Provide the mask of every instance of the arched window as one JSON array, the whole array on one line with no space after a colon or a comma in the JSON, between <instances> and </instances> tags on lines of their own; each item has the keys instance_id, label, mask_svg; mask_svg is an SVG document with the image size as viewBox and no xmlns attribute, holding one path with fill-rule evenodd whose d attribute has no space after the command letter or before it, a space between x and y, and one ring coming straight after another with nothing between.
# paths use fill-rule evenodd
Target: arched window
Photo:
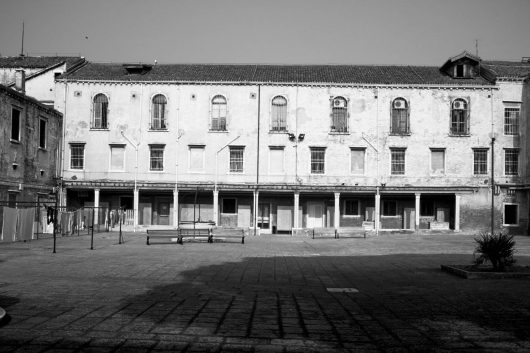
<instances>
[{"instance_id":1,"label":"arched window","mask_svg":"<svg viewBox=\"0 0 530 353\"><path fill-rule=\"evenodd\" d=\"M469 113L468 104L466 100L460 98L453 100L451 108L451 122L450 131L452 135L469 135Z\"/></svg>"},{"instance_id":2,"label":"arched window","mask_svg":"<svg viewBox=\"0 0 530 353\"><path fill-rule=\"evenodd\" d=\"M287 131L287 99L282 96L276 96L272 99L271 106L271 131Z\"/></svg>"},{"instance_id":3,"label":"arched window","mask_svg":"<svg viewBox=\"0 0 530 353\"><path fill-rule=\"evenodd\" d=\"M217 95L212 98L211 104L212 102L211 113L211 120L210 131L226 131L227 102L226 98L221 95Z\"/></svg>"},{"instance_id":4,"label":"arched window","mask_svg":"<svg viewBox=\"0 0 530 353\"><path fill-rule=\"evenodd\" d=\"M346 133L348 132L348 105L347 100L343 97L338 96L331 99L331 103L332 107L331 108L331 132L335 132Z\"/></svg>"},{"instance_id":5,"label":"arched window","mask_svg":"<svg viewBox=\"0 0 530 353\"><path fill-rule=\"evenodd\" d=\"M401 135L410 133L409 110L409 106L407 101L403 98L397 98L392 101L391 113L392 111L391 130L391 134L397 134Z\"/></svg>"},{"instance_id":6,"label":"arched window","mask_svg":"<svg viewBox=\"0 0 530 353\"><path fill-rule=\"evenodd\" d=\"M92 128L97 129L108 129L108 99L106 95L102 94L97 94L93 100L93 115Z\"/></svg>"},{"instance_id":7,"label":"arched window","mask_svg":"<svg viewBox=\"0 0 530 353\"><path fill-rule=\"evenodd\" d=\"M153 97L152 102L152 106L151 129L154 130L164 130L167 128L166 121L166 108L167 100L165 96L161 94L158 94Z\"/></svg>"}]
</instances>

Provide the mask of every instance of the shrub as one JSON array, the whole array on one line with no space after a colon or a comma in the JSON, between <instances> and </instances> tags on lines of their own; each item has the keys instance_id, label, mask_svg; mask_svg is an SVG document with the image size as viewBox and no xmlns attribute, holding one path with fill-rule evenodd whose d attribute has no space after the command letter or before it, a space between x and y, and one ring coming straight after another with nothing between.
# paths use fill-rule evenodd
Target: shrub
<instances>
[{"instance_id":1,"label":"shrub","mask_svg":"<svg viewBox=\"0 0 530 353\"><path fill-rule=\"evenodd\" d=\"M500 233L496 234L485 233L481 233L479 237L475 238L477 245L474 255L475 257L475 264L481 264L487 261L491 263L494 271L505 271L506 267L512 266L515 262L513 258L515 242L512 236Z\"/></svg>"}]
</instances>

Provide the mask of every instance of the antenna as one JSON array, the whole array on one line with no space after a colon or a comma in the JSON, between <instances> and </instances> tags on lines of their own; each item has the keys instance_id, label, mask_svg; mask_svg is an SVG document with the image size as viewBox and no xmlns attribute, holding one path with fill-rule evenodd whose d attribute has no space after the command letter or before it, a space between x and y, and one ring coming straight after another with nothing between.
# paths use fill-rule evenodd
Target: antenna
<instances>
[{"instance_id":1,"label":"antenna","mask_svg":"<svg viewBox=\"0 0 530 353\"><path fill-rule=\"evenodd\" d=\"M476 53L475 53L477 57L479 56L478 41L478 39L475 39L475 45Z\"/></svg>"},{"instance_id":2,"label":"antenna","mask_svg":"<svg viewBox=\"0 0 530 353\"><path fill-rule=\"evenodd\" d=\"M20 56L23 57L24 55L24 23L23 21L22 32L21 49L21 51Z\"/></svg>"}]
</instances>

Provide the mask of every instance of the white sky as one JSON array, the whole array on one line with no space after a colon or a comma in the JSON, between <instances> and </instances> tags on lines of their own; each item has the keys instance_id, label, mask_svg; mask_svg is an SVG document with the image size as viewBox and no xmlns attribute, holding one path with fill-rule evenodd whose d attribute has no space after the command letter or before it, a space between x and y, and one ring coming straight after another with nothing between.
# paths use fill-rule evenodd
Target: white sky
<instances>
[{"instance_id":1,"label":"white sky","mask_svg":"<svg viewBox=\"0 0 530 353\"><path fill-rule=\"evenodd\" d=\"M82 55L91 61L108 62L153 62L156 58L159 63L246 63L301 64L386 64L441 65L449 57L466 50L475 54L475 39L479 39L479 55L485 59L510 60L519 61L522 56L530 56L530 0L268 0L264 1L250 0L0 0L0 54L4 56L19 55L21 48L22 21L25 22L24 52L31 55Z\"/></svg>"}]
</instances>

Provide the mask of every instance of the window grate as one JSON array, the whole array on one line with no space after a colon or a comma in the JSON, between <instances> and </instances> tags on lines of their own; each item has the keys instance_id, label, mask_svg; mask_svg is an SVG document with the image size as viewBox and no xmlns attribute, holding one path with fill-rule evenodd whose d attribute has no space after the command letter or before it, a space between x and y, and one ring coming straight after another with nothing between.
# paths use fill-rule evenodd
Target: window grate
<instances>
[{"instance_id":1,"label":"window grate","mask_svg":"<svg viewBox=\"0 0 530 353\"><path fill-rule=\"evenodd\" d=\"M151 146L150 149L150 170L153 171L163 171L164 167L163 165L164 155L164 146Z\"/></svg>"},{"instance_id":2,"label":"window grate","mask_svg":"<svg viewBox=\"0 0 530 353\"><path fill-rule=\"evenodd\" d=\"M230 163L229 167L230 172L235 173L241 173L243 172L244 152L244 148L242 147L230 147Z\"/></svg>"},{"instance_id":3,"label":"window grate","mask_svg":"<svg viewBox=\"0 0 530 353\"><path fill-rule=\"evenodd\" d=\"M314 174L324 174L325 172L325 148L317 147L319 148L311 148L311 173Z\"/></svg>"},{"instance_id":4,"label":"window grate","mask_svg":"<svg viewBox=\"0 0 530 353\"><path fill-rule=\"evenodd\" d=\"M487 174L487 149L475 149L473 152L474 156L473 167L473 171L474 175L482 175Z\"/></svg>"},{"instance_id":5,"label":"window grate","mask_svg":"<svg viewBox=\"0 0 530 353\"><path fill-rule=\"evenodd\" d=\"M71 156L70 161L70 168L73 169L83 169L84 167L84 144L71 144L70 147Z\"/></svg>"},{"instance_id":6,"label":"window grate","mask_svg":"<svg viewBox=\"0 0 530 353\"><path fill-rule=\"evenodd\" d=\"M504 134L507 135L518 135L519 133L519 126L520 108L505 108L504 119Z\"/></svg>"},{"instance_id":7,"label":"window grate","mask_svg":"<svg viewBox=\"0 0 530 353\"><path fill-rule=\"evenodd\" d=\"M405 173L405 149L392 149L391 152L391 174L394 175L404 175Z\"/></svg>"},{"instance_id":8,"label":"window grate","mask_svg":"<svg viewBox=\"0 0 530 353\"><path fill-rule=\"evenodd\" d=\"M515 149L506 149L505 152L505 175L518 175L518 168L519 150Z\"/></svg>"}]
</instances>

